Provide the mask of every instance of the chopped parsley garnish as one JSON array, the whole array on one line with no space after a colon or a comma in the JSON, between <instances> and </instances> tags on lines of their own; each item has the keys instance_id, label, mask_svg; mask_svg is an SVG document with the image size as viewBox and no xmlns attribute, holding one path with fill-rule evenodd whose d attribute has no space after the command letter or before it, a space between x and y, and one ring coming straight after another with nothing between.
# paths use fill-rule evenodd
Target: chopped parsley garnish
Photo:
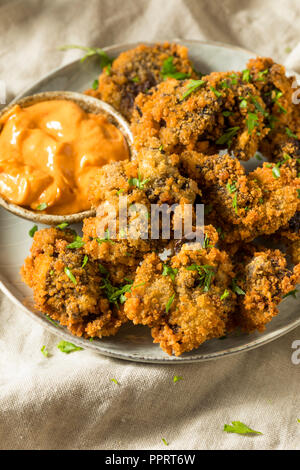
<instances>
[{"instance_id":1,"label":"chopped parsley garnish","mask_svg":"<svg viewBox=\"0 0 300 470\"><path fill-rule=\"evenodd\" d=\"M65 267L64 270L65 274L67 275L74 285L78 284L77 283L76 279L71 270L67 267Z\"/></svg>"},{"instance_id":2,"label":"chopped parsley garnish","mask_svg":"<svg viewBox=\"0 0 300 470\"><path fill-rule=\"evenodd\" d=\"M250 428L243 423L239 421L233 421L231 425L225 424L224 427L224 431L229 433L246 434L259 434L261 435L262 433L258 431L256 431Z\"/></svg>"},{"instance_id":3,"label":"chopped parsley garnish","mask_svg":"<svg viewBox=\"0 0 300 470\"><path fill-rule=\"evenodd\" d=\"M258 152L257 154L256 152L255 157L256 159L260 161L264 160L263 159Z\"/></svg>"},{"instance_id":4,"label":"chopped parsley garnish","mask_svg":"<svg viewBox=\"0 0 300 470\"><path fill-rule=\"evenodd\" d=\"M161 153L162 152L164 151L162 143L158 149Z\"/></svg>"},{"instance_id":5,"label":"chopped parsley garnish","mask_svg":"<svg viewBox=\"0 0 300 470\"><path fill-rule=\"evenodd\" d=\"M92 84L92 88L93 90L97 90L99 85L99 80L97 79L95 79Z\"/></svg>"},{"instance_id":6,"label":"chopped parsley garnish","mask_svg":"<svg viewBox=\"0 0 300 470\"><path fill-rule=\"evenodd\" d=\"M178 80L182 80L190 77L190 74L188 74L181 72L177 71L176 67L175 67L173 62L175 57L171 56L170 55L163 63L161 70L161 75L165 81L168 78L173 78Z\"/></svg>"},{"instance_id":7,"label":"chopped parsley garnish","mask_svg":"<svg viewBox=\"0 0 300 470\"><path fill-rule=\"evenodd\" d=\"M200 282L198 287L202 287L204 288L204 292L208 292L209 291L212 280L215 274L214 268L212 266L208 265L202 265L192 264L191 266L187 266L186 269L192 271L197 271L200 279Z\"/></svg>"},{"instance_id":8,"label":"chopped parsley garnish","mask_svg":"<svg viewBox=\"0 0 300 470\"><path fill-rule=\"evenodd\" d=\"M165 307L166 313L168 313L170 309L175 297L175 292L169 299L166 305L166 309Z\"/></svg>"},{"instance_id":9,"label":"chopped parsley garnish","mask_svg":"<svg viewBox=\"0 0 300 470\"><path fill-rule=\"evenodd\" d=\"M237 285L237 280L235 277L232 281L232 289L236 294L241 295L246 295L244 291Z\"/></svg>"},{"instance_id":10,"label":"chopped parsley garnish","mask_svg":"<svg viewBox=\"0 0 300 470\"><path fill-rule=\"evenodd\" d=\"M101 274L108 275L109 273L107 269L100 263L99 264L99 270Z\"/></svg>"},{"instance_id":11,"label":"chopped parsley garnish","mask_svg":"<svg viewBox=\"0 0 300 470\"><path fill-rule=\"evenodd\" d=\"M41 211L45 210L47 207L47 203L42 203L38 205L36 209L36 210Z\"/></svg>"},{"instance_id":12,"label":"chopped parsley garnish","mask_svg":"<svg viewBox=\"0 0 300 470\"><path fill-rule=\"evenodd\" d=\"M29 233L28 231L30 237L34 237L35 232L38 230L38 226L36 225L34 225L29 231Z\"/></svg>"},{"instance_id":13,"label":"chopped parsley garnish","mask_svg":"<svg viewBox=\"0 0 300 470\"><path fill-rule=\"evenodd\" d=\"M99 239L101 238L96 238L97 243L101 245L101 244L106 242L108 243L115 244L115 242L110 239L110 236L108 228L105 232L105 238Z\"/></svg>"},{"instance_id":14,"label":"chopped parsley garnish","mask_svg":"<svg viewBox=\"0 0 300 470\"><path fill-rule=\"evenodd\" d=\"M140 81L139 77L137 76L136 76L132 78L132 82L139 83Z\"/></svg>"},{"instance_id":15,"label":"chopped parsley garnish","mask_svg":"<svg viewBox=\"0 0 300 470\"><path fill-rule=\"evenodd\" d=\"M230 292L226 289L225 288L224 292L221 297L221 300L225 300L230 294Z\"/></svg>"},{"instance_id":16,"label":"chopped parsley garnish","mask_svg":"<svg viewBox=\"0 0 300 470\"><path fill-rule=\"evenodd\" d=\"M54 270L51 270L49 274L52 276L53 274L54 276Z\"/></svg>"},{"instance_id":17,"label":"chopped parsley garnish","mask_svg":"<svg viewBox=\"0 0 300 470\"><path fill-rule=\"evenodd\" d=\"M59 325L47 314L45 314L46 317L48 321L54 325L55 327L59 327Z\"/></svg>"},{"instance_id":18,"label":"chopped parsley garnish","mask_svg":"<svg viewBox=\"0 0 300 470\"><path fill-rule=\"evenodd\" d=\"M292 132L289 128L286 128L286 134L291 138L293 138L298 139L297 135Z\"/></svg>"},{"instance_id":19,"label":"chopped parsley garnish","mask_svg":"<svg viewBox=\"0 0 300 470\"><path fill-rule=\"evenodd\" d=\"M120 196L121 193L125 191L124 189L121 189L117 191L117 195Z\"/></svg>"},{"instance_id":20,"label":"chopped parsley garnish","mask_svg":"<svg viewBox=\"0 0 300 470\"><path fill-rule=\"evenodd\" d=\"M65 222L62 223L56 226L57 229L63 230L69 226L69 223Z\"/></svg>"},{"instance_id":21,"label":"chopped parsley garnish","mask_svg":"<svg viewBox=\"0 0 300 470\"><path fill-rule=\"evenodd\" d=\"M205 81L201 80L191 80L189 84L187 86L185 93L182 95L181 100L182 101L186 98L196 90L200 87L205 84Z\"/></svg>"},{"instance_id":22,"label":"chopped parsley garnish","mask_svg":"<svg viewBox=\"0 0 300 470\"><path fill-rule=\"evenodd\" d=\"M110 58L101 48L96 48L84 46L76 45L66 45L59 48L61 50L75 49L79 49L84 51L87 53L82 57L81 62L84 62L88 57L95 56L95 55L100 57L100 65L102 69L107 66L111 67L111 65L114 59Z\"/></svg>"},{"instance_id":23,"label":"chopped parsley garnish","mask_svg":"<svg viewBox=\"0 0 300 470\"><path fill-rule=\"evenodd\" d=\"M248 113L247 120L246 118L246 122L248 129L248 133L251 135L255 127L259 125L258 118L257 114L253 113Z\"/></svg>"},{"instance_id":24,"label":"chopped parsley garnish","mask_svg":"<svg viewBox=\"0 0 300 470\"><path fill-rule=\"evenodd\" d=\"M78 249L82 247L85 243L80 236L76 235L75 240L71 243L67 245L67 248L70 249Z\"/></svg>"},{"instance_id":25,"label":"chopped parsley garnish","mask_svg":"<svg viewBox=\"0 0 300 470\"><path fill-rule=\"evenodd\" d=\"M175 279L175 277L178 272L178 270L177 268L173 268L167 265L164 265L162 275L165 276L170 276L173 282Z\"/></svg>"},{"instance_id":26,"label":"chopped parsley garnish","mask_svg":"<svg viewBox=\"0 0 300 470\"><path fill-rule=\"evenodd\" d=\"M57 346L58 349L60 349L60 351L67 354L77 351L83 350L83 348L77 346L72 343L62 340Z\"/></svg>"},{"instance_id":27,"label":"chopped parsley garnish","mask_svg":"<svg viewBox=\"0 0 300 470\"><path fill-rule=\"evenodd\" d=\"M221 93L213 87L211 86L210 88L212 92L217 96L215 97L221 97L222 95L222 93Z\"/></svg>"},{"instance_id":28,"label":"chopped parsley garnish","mask_svg":"<svg viewBox=\"0 0 300 470\"><path fill-rule=\"evenodd\" d=\"M144 186L149 182L150 178L148 178L144 180L143 181L139 172L138 174L138 178L131 178L128 180L128 184L133 187L135 187L139 189L144 189Z\"/></svg>"},{"instance_id":29,"label":"chopped parsley garnish","mask_svg":"<svg viewBox=\"0 0 300 470\"><path fill-rule=\"evenodd\" d=\"M251 80L250 70L249 69L245 69L244 71L243 69L242 76L242 81L247 82L249 83Z\"/></svg>"},{"instance_id":30,"label":"chopped parsley garnish","mask_svg":"<svg viewBox=\"0 0 300 470\"><path fill-rule=\"evenodd\" d=\"M42 354L46 357L49 357L49 353L48 350L47 350L45 345L43 346L42 346L41 350Z\"/></svg>"},{"instance_id":31,"label":"chopped parsley garnish","mask_svg":"<svg viewBox=\"0 0 300 470\"><path fill-rule=\"evenodd\" d=\"M174 384L175 383L181 380L183 380L183 378L184 377L180 376L175 375L173 379Z\"/></svg>"},{"instance_id":32,"label":"chopped parsley garnish","mask_svg":"<svg viewBox=\"0 0 300 470\"><path fill-rule=\"evenodd\" d=\"M247 100L244 98L243 98L240 103L240 108L247 108L248 104Z\"/></svg>"},{"instance_id":33,"label":"chopped parsley garnish","mask_svg":"<svg viewBox=\"0 0 300 470\"><path fill-rule=\"evenodd\" d=\"M99 288L105 290L106 295L109 302L117 305L120 301L121 304L125 303L126 299L126 293L130 292L133 287L135 288L145 284L141 284L134 286L133 285L133 281L127 279L128 284L123 285L125 286L120 287L116 287L112 285L109 279L109 275L108 272L106 278L103 279L103 285ZM103 265L99 265L99 270L100 268ZM103 274L105 274L104 271Z\"/></svg>"},{"instance_id":34,"label":"chopped parsley garnish","mask_svg":"<svg viewBox=\"0 0 300 470\"><path fill-rule=\"evenodd\" d=\"M231 194L237 191L236 182L232 182L234 183L227 183L226 188L227 186L227 189L229 192Z\"/></svg>"},{"instance_id":35,"label":"chopped parsley garnish","mask_svg":"<svg viewBox=\"0 0 300 470\"><path fill-rule=\"evenodd\" d=\"M89 260L88 255L85 255L83 261L81 268L83 269L86 265L88 262L88 258Z\"/></svg>"},{"instance_id":36,"label":"chopped parsley garnish","mask_svg":"<svg viewBox=\"0 0 300 470\"><path fill-rule=\"evenodd\" d=\"M204 236L204 242L202 248L206 249L211 248L214 246L210 244L210 240L208 236L207 235L206 233Z\"/></svg>"},{"instance_id":37,"label":"chopped parsley garnish","mask_svg":"<svg viewBox=\"0 0 300 470\"><path fill-rule=\"evenodd\" d=\"M269 69L265 69L265 70L259 72L258 75L257 79L255 80L260 81L264 81L265 79L265 75L267 75L269 71Z\"/></svg>"},{"instance_id":38,"label":"chopped parsley garnish","mask_svg":"<svg viewBox=\"0 0 300 470\"><path fill-rule=\"evenodd\" d=\"M236 214L238 214L237 198L237 193L235 193L232 201L232 205L234 209Z\"/></svg>"},{"instance_id":39,"label":"chopped parsley garnish","mask_svg":"<svg viewBox=\"0 0 300 470\"><path fill-rule=\"evenodd\" d=\"M240 128L240 127L236 126L238 127L233 127L226 130L225 132L216 142L217 145L221 145L228 144L228 146L230 146L233 138Z\"/></svg>"},{"instance_id":40,"label":"chopped parsley garnish","mask_svg":"<svg viewBox=\"0 0 300 470\"><path fill-rule=\"evenodd\" d=\"M118 381L114 378L109 379L112 380L110 381L117 385L120 385Z\"/></svg>"},{"instance_id":41,"label":"chopped parsley garnish","mask_svg":"<svg viewBox=\"0 0 300 470\"><path fill-rule=\"evenodd\" d=\"M162 438L162 442L167 446L169 445L166 440L167 439Z\"/></svg>"},{"instance_id":42,"label":"chopped parsley garnish","mask_svg":"<svg viewBox=\"0 0 300 470\"><path fill-rule=\"evenodd\" d=\"M287 297L291 296L295 298L297 298L297 296L298 290L296 289L294 290L293 290L283 296L283 298L287 298Z\"/></svg>"},{"instance_id":43,"label":"chopped parsley garnish","mask_svg":"<svg viewBox=\"0 0 300 470\"><path fill-rule=\"evenodd\" d=\"M229 111L223 111L222 114L224 117L228 117L234 114L233 112Z\"/></svg>"},{"instance_id":44,"label":"chopped parsley garnish","mask_svg":"<svg viewBox=\"0 0 300 470\"><path fill-rule=\"evenodd\" d=\"M275 166L274 166L272 170L272 175L273 173L274 178L278 179L281 176L279 167L277 165Z\"/></svg>"}]
</instances>

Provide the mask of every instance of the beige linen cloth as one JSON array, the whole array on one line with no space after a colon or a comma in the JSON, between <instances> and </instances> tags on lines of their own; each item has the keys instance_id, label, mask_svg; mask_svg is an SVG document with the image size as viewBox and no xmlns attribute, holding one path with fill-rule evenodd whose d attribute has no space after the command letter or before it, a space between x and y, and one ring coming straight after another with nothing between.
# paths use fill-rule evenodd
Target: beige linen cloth
<instances>
[{"instance_id":1,"label":"beige linen cloth","mask_svg":"<svg viewBox=\"0 0 300 470\"><path fill-rule=\"evenodd\" d=\"M59 339L45 331L1 294L0 301L0 449L153 449L161 450L186 449L300 449L300 407L299 384L300 367L291 363L292 342L300 338L300 328L268 345L241 355L201 364L167 366L138 364L110 359L88 351L80 351L66 356L56 348ZM25 0L1 0L0 5L0 79L5 80L10 98L55 67L62 65L80 56L80 51L58 52L57 47L63 44L76 44L104 46L121 42L179 38L223 41L250 49L261 55L267 55L300 71L300 4L298 0L202 0ZM261 436L243 436L223 432L223 426L233 420L239 420L262 432ZM45 343L52 356L47 359L39 352ZM173 375L182 375L183 380L174 384ZM112 383L111 378L118 379L119 385ZM162 437L170 444L167 448L163 443Z\"/></svg>"}]
</instances>

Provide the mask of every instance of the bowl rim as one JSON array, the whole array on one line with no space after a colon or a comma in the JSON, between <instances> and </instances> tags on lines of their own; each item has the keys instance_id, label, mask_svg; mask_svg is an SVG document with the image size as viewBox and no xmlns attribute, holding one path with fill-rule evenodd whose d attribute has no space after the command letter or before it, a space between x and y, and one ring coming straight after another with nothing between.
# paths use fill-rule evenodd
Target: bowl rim
<instances>
[{"instance_id":1,"label":"bowl rim","mask_svg":"<svg viewBox=\"0 0 300 470\"><path fill-rule=\"evenodd\" d=\"M133 152L132 147L133 139L129 124L124 117L109 104L97 98L78 92L58 90L60 91L51 91L38 93L17 98L12 101L6 106L0 109L0 118L8 112L15 106L27 107L40 102L58 99L74 102L83 108L84 103L87 111L89 108L95 111L97 110L111 117L113 122L123 135L127 143L129 150L131 156ZM94 216L96 210L92 209L72 214L60 215L40 213L7 201L0 195L0 206L12 213L27 220L47 225L56 225L65 222L72 224L80 222L85 218Z\"/></svg>"}]
</instances>

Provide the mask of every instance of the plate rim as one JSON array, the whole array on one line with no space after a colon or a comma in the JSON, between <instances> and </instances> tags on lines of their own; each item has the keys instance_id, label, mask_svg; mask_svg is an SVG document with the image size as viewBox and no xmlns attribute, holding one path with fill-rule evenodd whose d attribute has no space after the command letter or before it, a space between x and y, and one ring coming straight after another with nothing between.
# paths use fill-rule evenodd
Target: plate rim
<instances>
[{"instance_id":1,"label":"plate rim","mask_svg":"<svg viewBox=\"0 0 300 470\"><path fill-rule=\"evenodd\" d=\"M181 356L167 356L164 358L145 357L141 354L136 355L126 352L117 352L109 350L105 345L101 345L101 340L94 342L78 337L72 335L72 341L76 345L84 349L94 351L104 356L126 361L150 364L172 365L180 363L197 363L220 359L239 354L255 349L276 340L300 326L300 317L287 326L282 327L275 331L269 333L264 336L260 336L244 345L229 348L221 352L209 353L204 353L199 355ZM44 317L40 317L24 305L20 300L16 298L10 287L13 284L0 279L0 290L18 307L33 320L48 331L70 342L70 335L64 327L56 326L51 323ZM217 41L190 39L183 39L177 38L170 40L141 41L126 43L118 43L103 47L102 50L111 53L115 50L121 47L127 49L135 47L140 44L152 45L157 42L175 42L184 45L189 43L214 46L231 50L238 50L250 55L257 56L256 53L245 48ZM62 66L56 67L26 88L5 106L12 104L16 101L28 95L32 89L39 85L42 86L43 82L56 73L70 68L80 61L80 57Z\"/></svg>"}]
</instances>

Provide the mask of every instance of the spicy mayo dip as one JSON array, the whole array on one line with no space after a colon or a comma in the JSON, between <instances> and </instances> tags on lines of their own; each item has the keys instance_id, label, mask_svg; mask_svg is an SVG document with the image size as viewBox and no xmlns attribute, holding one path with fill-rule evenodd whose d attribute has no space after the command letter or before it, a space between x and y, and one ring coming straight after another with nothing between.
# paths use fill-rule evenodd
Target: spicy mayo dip
<instances>
[{"instance_id":1,"label":"spicy mayo dip","mask_svg":"<svg viewBox=\"0 0 300 470\"><path fill-rule=\"evenodd\" d=\"M85 112L78 104L68 100L59 99L40 102L25 108L16 105L0 118L0 195L9 202L35 210L39 210L45 213L59 215L74 214L91 208L88 199L88 192L90 181L97 169L110 162L129 159L129 151L126 140L120 130L115 126L102 114L94 114Z\"/></svg>"}]
</instances>

